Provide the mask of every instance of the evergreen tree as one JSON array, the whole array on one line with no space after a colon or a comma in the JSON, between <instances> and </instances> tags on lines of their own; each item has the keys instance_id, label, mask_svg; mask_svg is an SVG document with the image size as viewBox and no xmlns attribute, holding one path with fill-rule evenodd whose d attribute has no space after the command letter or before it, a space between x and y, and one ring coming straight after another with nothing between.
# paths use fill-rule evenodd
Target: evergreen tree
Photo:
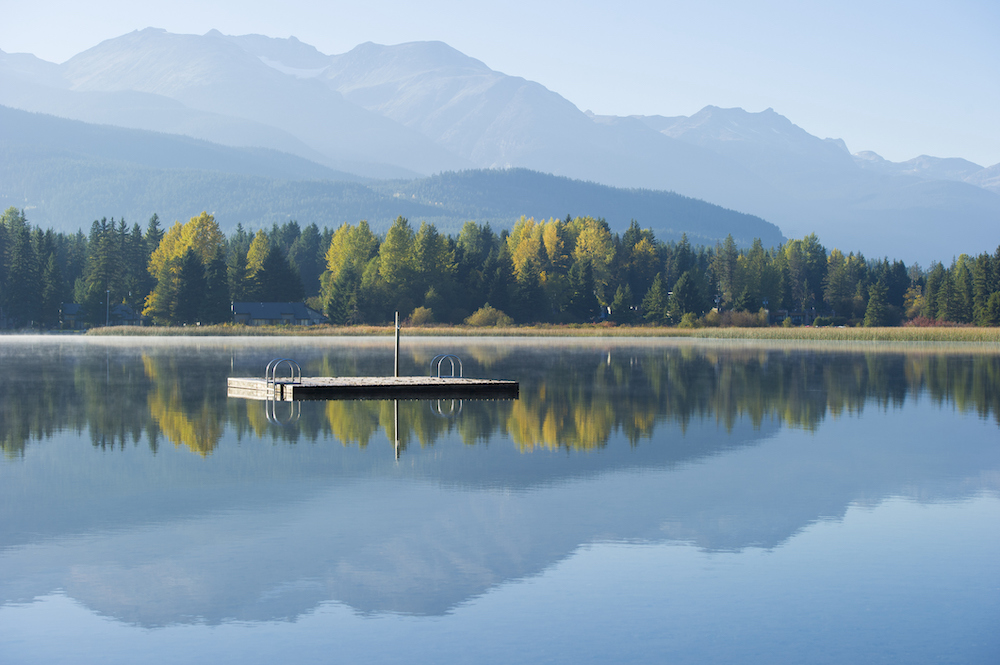
<instances>
[{"instance_id":1,"label":"evergreen tree","mask_svg":"<svg viewBox=\"0 0 1000 665\"><path fill-rule=\"evenodd\" d=\"M177 300L179 281L178 277L180 259L170 258L161 264L158 271L156 284L153 290L147 298L143 314L152 318L154 323L158 325L171 325L175 323L175 307Z\"/></svg>"},{"instance_id":2,"label":"evergreen tree","mask_svg":"<svg viewBox=\"0 0 1000 665\"><path fill-rule=\"evenodd\" d=\"M599 316L600 304L596 296L594 278L591 262L586 257L573 262L569 272L569 301L566 310L572 321L585 322L593 320Z\"/></svg>"},{"instance_id":3,"label":"evergreen tree","mask_svg":"<svg viewBox=\"0 0 1000 665\"><path fill-rule=\"evenodd\" d=\"M205 269L205 289L204 298L199 316L199 320L206 324L214 324L232 321L232 312L227 275L227 269L224 252L221 246L216 248L216 252L209 264Z\"/></svg>"},{"instance_id":4,"label":"evergreen tree","mask_svg":"<svg viewBox=\"0 0 1000 665\"><path fill-rule=\"evenodd\" d=\"M619 323L626 324L634 323L633 296L629 283L618 287L611 305L611 319Z\"/></svg>"},{"instance_id":5,"label":"evergreen tree","mask_svg":"<svg viewBox=\"0 0 1000 665\"><path fill-rule=\"evenodd\" d=\"M321 236L318 226L314 223L305 227L289 248L288 253L289 262L298 272L307 298L318 295L320 288L320 276L324 268L326 248L320 246Z\"/></svg>"},{"instance_id":6,"label":"evergreen tree","mask_svg":"<svg viewBox=\"0 0 1000 665\"><path fill-rule=\"evenodd\" d=\"M514 271L507 243L502 238L496 250L491 253L484 265L484 284L486 293L481 303L489 302L495 309L506 312L511 310L512 278Z\"/></svg>"},{"instance_id":7,"label":"evergreen tree","mask_svg":"<svg viewBox=\"0 0 1000 665\"><path fill-rule=\"evenodd\" d=\"M760 309L760 303L755 300L754 299L749 287L744 287L740 294L737 298L733 305L733 311L746 311L755 312Z\"/></svg>"},{"instance_id":8,"label":"evergreen tree","mask_svg":"<svg viewBox=\"0 0 1000 665\"><path fill-rule=\"evenodd\" d=\"M983 325L996 326L1000 325L1000 291L995 291L990 296L987 302L985 314L983 318Z\"/></svg>"},{"instance_id":9,"label":"evergreen tree","mask_svg":"<svg viewBox=\"0 0 1000 665\"><path fill-rule=\"evenodd\" d=\"M955 321L956 312L959 308L956 299L956 295L954 285L954 272L952 269L944 270L937 295L937 319L943 321Z\"/></svg>"},{"instance_id":10,"label":"evergreen tree","mask_svg":"<svg viewBox=\"0 0 1000 665\"><path fill-rule=\"evenodd\" d=\"M938 302L940 290L945 278L946 272L943 266L940 262L933 262L926 279L925 304L925 308L923 315L934 320L938 318Z\"/></svg>"},{"instance_id":11,"label":"evergreen tree","mask_svg":"<svg viewBox=\"0 0 1000 665\"><path fill-rule=\"evenodd\" d=\"M868 304L864 318L863 325L867 327L876 327L889 325L889 315L887 299L887 289L884 279L880 279L877 283L869 287L869 295Z\"/></svg>"},{"instance_id":12,"label":"evergreen tree","mask_svg":"<svg viewBox=\"0 0 1000 665\"><path fill-rule=\"evenodd\" d=\"M249 300L247 296L247 257L250 245L253 239L244 229L241 223L236 228L227 240L227 275L230 297L233 302L244 302Z\"/></svg>"},{"instance_id":13,"label":"evergreen tree","mask_svg":"<svg viewBox=\"0 0 1000 665\"><path fill-rule=\"evenodd\" d=\"M304 300L304 289L298 273L290 264L280 247L273 247L267 253L260 269L253 275L253 282L257 289L257 300L261 302L300 302Z\"/></svg>"},{"instance_id":14,"label":"evergreen tree","mask_svg":"<svg viewBox=\"0 0 1000 665\"><path fill-rule=\"evenodd\" d=\"M151 255L157 249L164 234L160 226L158 215L154 213L149 220L145 237L146 245L147 257Z\"/></svg>"},{"instance_id":15,"label":"evergreen tree","mask_svg":"<svg viewBox=\"0 0 1000 665\"><path fill-rule=\"evenodd\" d=\"M983 253L977 257L973 265L972 272L973 306L973 321L980 326L991 324L986 323L987 317L987 306L991 293L990 288L993 281L992 273L993 269L991 258L989 254Z\"/></svg>"},{"instance_id":16,"label":"evergreen tree","mask_svg":"<svg viewBox=\"0 0 1000 665\"><path fill-rule=\"evenodd\" d=\"M701 276L696 268L687 271L682 274L673 287L673 294L670 299L669 305L671 316L674 320L679 320L684 314L692 313L699 317L706 311L705 296L703 292Z\"/></svg>"},{"instance_id":17,"label":"evergreen tree","mask_svg":"<svg viewBox=\"0 0 1000 665\"><path fill-rule=\"evenodd\" d=\"M0 295L0 308L9 326L29 326L39 319L40 283L40 272L38 258L35 253L31 230L23 211L9 207L0 218L0 224L4 229L4 255L0 258L0 262L4 263L4 281Z\"/></svg>"},{"instance_id":18,"label":"evergreen tree","mask_svg":"<svg viewBox=\"0 0 1000 665\"><path fill-rule=\"evenodd\" d=\"M147 269L149 255L147 239L143 235L139 224L134 224L129 232L122 239L122 249L121 290L124 302L136 312L141 312L142 305L154 286L154 281Z\"/></svg>"},{"instance_id":19,"label":"evergreen tree","mask_svg":"<svg viewBox=\"0 0 1000 665\"><path fill-rule=\"evenodd\" d=\"M545 296L540 281L540 277L537 265L533 263L528 263L516 279L514 287L514 297L511 303L512 309L511 314L516 322L523 323L541 322L548 319L546 309Z\"/></svg>"},{"instance_id":20,"label":"evergreen tree","mask_svg":"<svg viewBox=\"0 0 1000 665\"><path fill-rule=\"evenodd\" d=\"M743 287L739 278L739 253L732 235L730 233L723 243L718 245L712 264L713 271L718 281L718 290L722 297L722 304L731 307Z\"/></svg>"},{"instance_id":21,"label":"evergreen tree","mask_svg":"<svg viewBox=\"0 0 1000 665\"><path fill-rule=\"evenodd\" d=\"M961 323L969 323L973 321L973 302L974 298L973 277L969 265L969 257L963 253L952 267L953 281L953 310L951 314L951 320Z\"/></svg>"},{"instance_id":22,"label":"evergreen tree","mask_svg":"<svg viewBox=\"0 0 1000 665\"><path fill-rule=\"evenodd\" d=\"M49 328L57 327L59 323L59 314L65 289L61 270L57 261L55 251L49 253L42 275L42 283L40 307L42 324Z\"/></svg>"},{"instance_id":23,"label":"evergreen tree","mask_svg":"<svg viewBox=\"0 0 1000 665\"><path fill-rule=\"evenodd\" d=\"M664 283L662 273L657 273L650 288L645 295L642 302L642 313L643 317L647 322L657 324L664 324L670 322L669 307L669 298L668 291Z\"/></svg>"},{"instance_id":24,"label":"evergreen tree","mask_svg":"<svg viewBox=\"0 0 1000 665\"><path fill-rule=\"evenodd\" d=\"M324 308L326 316L336 325L347 325L360 322L357 298L361 279L356 273L356 269L352 266L346 266L334 278L327 291L327 297Z\"/></svg>"},{"instance_id":25,"label":"evergreen tree","mask_svg":"<svg viewBox=\"0 0 1000 665\"><path fill-rule=\"evenodd\" d=\"M200 315L204 308L206 289L205 268L200 258L193 248L189 247L180 259L178 268L175 298L171 319L173 324L190 324L198 322Z\"/></svg>"}]
</instances>

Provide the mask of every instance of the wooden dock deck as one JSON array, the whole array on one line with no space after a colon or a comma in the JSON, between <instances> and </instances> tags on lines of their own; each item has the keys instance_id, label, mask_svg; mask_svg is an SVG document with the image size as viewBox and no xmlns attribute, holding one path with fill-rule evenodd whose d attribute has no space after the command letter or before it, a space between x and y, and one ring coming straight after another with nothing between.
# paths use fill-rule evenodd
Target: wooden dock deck
<instances>
[{"instance_id":1,"label":"wooden dock deck","mask_svg":"<svg viewBox=\"0 0 1000 665\"><path fill-rule=\"evenodd\" d=\"M302 377L297 383L285 378L270 382L265 379L232 377L228 379L228 396L247 399L287 401L318 400L388 400L392 399L413 400L448 399L517 399L519 395L519 383L514 381L450 377Z\"/></svg>"}]
</instances>

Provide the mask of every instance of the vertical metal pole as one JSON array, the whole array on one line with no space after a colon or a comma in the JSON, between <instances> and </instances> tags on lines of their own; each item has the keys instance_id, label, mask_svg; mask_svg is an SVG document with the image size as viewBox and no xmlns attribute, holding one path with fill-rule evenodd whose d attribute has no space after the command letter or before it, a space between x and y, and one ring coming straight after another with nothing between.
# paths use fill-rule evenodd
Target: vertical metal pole
<instances>
[{"instance_id":1,"label":"vertical metal pole","mask_svg":"<svg viewBox=\"0 0 1000 665\"><path fill-rule=\"evenodd\" d=\"M395 353L394 376L398 378L399 376L399 359L400 337L400 333L399 314L398 310L395 314Z\"/></svg>"},{"instance_id":2,"label":"vertical metal pole","mask_svg":"<svg viewBox=\"0 0 1000 665\"><path fill-rule=\"evenodd\" d=\"M394 431L393 435L394 443L394 450L395 458L398 462L400 455L400 443L398 433L399 421L398 400L394 400Z\"/></svg>"}]
</instances>

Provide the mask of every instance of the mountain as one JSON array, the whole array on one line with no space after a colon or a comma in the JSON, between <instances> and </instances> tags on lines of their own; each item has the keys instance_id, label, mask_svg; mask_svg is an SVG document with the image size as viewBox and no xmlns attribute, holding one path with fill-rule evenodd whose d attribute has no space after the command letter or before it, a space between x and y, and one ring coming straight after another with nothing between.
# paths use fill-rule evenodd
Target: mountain
<instances>
[{"instance_id":1,"label":"mountain","mask_svg":"<svg viewBox=\"0 0 1000 665\"><path fill-rule=\"evenodd\" d=\"M967 161L920 157L899 167L850 153L842 140L817 138L771 109L758 113L709 106L690 117L637 116L618 117L589 114L541 84L498 72L441 42L420 42L388 46L366 43L340 55L327 55L295 39L272 39L261 35L225 36L214 30L200 37L147 29L108 40L58 66L24 54L0 54L0 104L98 123L187 135L230 146L272 148L366 177L403 179L468 169L522 168L620 188L671 191L767 219L791 237L816 232L828 246L925 262L963 252L977 252L995 245L1000 206L995 177Z\"/></svg>"},{"instance_id":2,"label":"mountain","mask_svg":"<svg viewBox=\"0 0 1000 665\"><path fill-rule=\"evenodd\" d=\"M897 166L872 153L851 154L842 140L817 138L770 109L757 113L708 106L690 117L635 117L665 135L712 151L758 173L779 196L760 204L749 203L737 209L752 211L778 224L789 238L816 232L826 245L878 257L883 255L912 261L949 260L953 255L990 250L1000 241L995 231L1000 215L1000 196L975 180L984 169L966 160L920 157Z\"/></svg>"},{"instance_id":3,"label":"mountain","mask_svg":"<svg viewBox=\"0 0 1000 665\"><path fill-rule=\"evenodd\" d=\"M18 149L39 155L60 156L97 162L108 161L162 169L194 169L288 180L328 180L359 181L363 179L353 174L335 170L291 154L263 148L233 148L184 136L92 124L22 111L0 106L0 144L9 149Z\"/></svg>"},{"instance_id":4,"label":"mountain","mask_svg":"<svg viewBox=\"0 0 1000 665\"><path fill-rule=\"evenodd\" d=\"M929 180L947 180L965 182L1000 193L1000 183L995 181L996 174L1000 171L1000 163L988 169L965 159L957 158L941 158L923 155L904 162L892 162L871 151L862 151L854 155L855 162L864 169L890 175L910 175Z\"/></svg>"},{"instance_id":5,"label":"mountain","mask_svg":"<svg viewBox=\"0 0 1000 665\"><path fill-rule=\"evenodd\" d=\"M744 246L758 236L769 246L784 241L778 228L764 220L668 192L618 189L520 169L447 172L427 179L369 182L289 154L257 148L232 148L180 136L90 124L0 107L0 206L24 207L32 224L73 232L104 216L113 216L141 222L156 212L165 220L186 219L206 210L214 213L225 232L240 224L254 229L291 220L333 227L365 219L382 231L398 216L435 223L442 232L457 233L466 220L490 222L497 228L510 227L521 215L549 218L571 214L604 217L615 231L622 232L633 218L665 240L676 240L685 232L693 243L713 244L731 234Z\"/></svg>"},{"instance_id":6,"label":"mountain","mask_svg":"<svg viewBox=\"0 0 1000 665\"><path fill-rule=\"evenodd\" d=\"M506 226L523 215L545 218L585 215L604 218L613 231L623 232L634 218L644 228L650 228L660 240L679 240L684 233L693 244L713 245L731 234L738 245L748 246L758 237L766 247L779 245L785 240L776 226L758 217L726 209L671 192L618 188L522 169L491 169L444 173L427 178L393 185L391 189L399 195L438 206L451 213L450 218L442 218L441 226L454 228L459 219L496 220ZM376 184L378 190L388 189Z\"/></svg>"},{"instance_id":7,"label":"mountain","mask_svg":"<svg viewBox=\"0 0 1000 665\"><path fill-rule=\"evenodd\" d=\"M990 167L985 168L966 177L965 181L970 183L995 192L1000 193L1000 162Z\"/></svg>"},{"instance_id":8,"label":"mountain","mask_svg":"<svg viewBox=\"0 0 1000 665\"><path fill-rule=\"evenodd\" d=\"M520 167L620 187L669 190L737 209L742 201L760 199L767 187L754 173L699 147L689 146L629 120L597 122L567 100L539 84L491 70L486 65L439 42L422 42L388 46L367 43L332 59L332 64L320 76L348 100L415 130L477 166L485 168Z\"/></svg>"}]
</instances>

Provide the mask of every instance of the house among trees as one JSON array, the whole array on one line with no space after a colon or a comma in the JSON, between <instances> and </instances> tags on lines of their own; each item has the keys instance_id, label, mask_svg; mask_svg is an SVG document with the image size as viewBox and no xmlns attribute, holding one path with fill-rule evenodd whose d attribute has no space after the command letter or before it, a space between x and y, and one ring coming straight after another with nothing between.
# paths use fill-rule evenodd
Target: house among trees
<instances>
[{"instance_id":1,"label":"house among trees","mask_svg":"<svg viewBox=\"0 0 1000 665\"><path fill-rule=\"evenodd\" d=\"M63 330L79 330L85 328L85 314L81 305L74 303L63 303L60 309L60 325Z\"/></svg>"},{"instance_id":2,"label":"house among trees","mask_svg":"<svg viewBox=\"0 0 1000 665\"><path fill-rule=\"evenodd\" d=\"M323 324L326 318L319 312L308 307L304 303L298 302L232 302L232 310L234 323L252 326L279 325L296 325L305 326Z\"/></svg>"},{"instance_id":3,"label":"house among trees","mask_svg":"<svg viewBox=\"0 0 1000 665\"><path fill-rule=\"evenodd\" d=\"M110 325L119 326L140 326L144 324L143 318L136 310L126 304L116 304L111 307L108 317Z\"/></svg>"}]
</instances>

